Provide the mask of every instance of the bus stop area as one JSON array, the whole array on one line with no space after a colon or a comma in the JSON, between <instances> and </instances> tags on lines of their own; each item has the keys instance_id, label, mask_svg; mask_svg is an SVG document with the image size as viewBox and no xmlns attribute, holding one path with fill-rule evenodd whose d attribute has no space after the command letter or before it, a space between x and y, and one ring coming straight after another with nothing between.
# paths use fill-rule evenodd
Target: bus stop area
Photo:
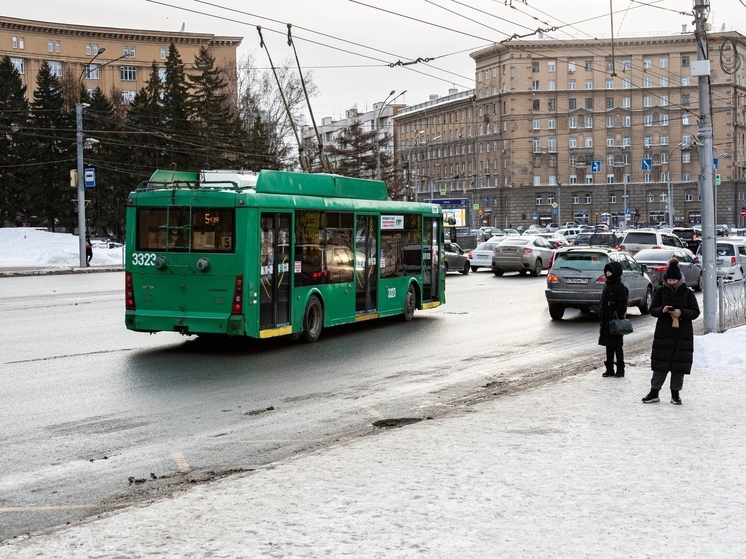
<instances>
[{"instance_id":1,"label":"bus stop area","mask_svg":"<svg viewBox=\"0 0 746 559\"><path fill-rule=\"evenodd\" d=\"M0 558L133 558L156 557L286 558L371 557L394 558L544 558L571 557L742 558L746 552L742 515L746 505L745 459L746 409L741 403L746 390L745 327L695 338L695 369L685 380L681 407L669 403L666 383L659 404L640 403L650 386L649 356L629 356L626 378L601 378L602 369L580 371L558 380L463 407L451 413L330 446L153 501L115 509L102 508L99 517L2 543ZM0 503L0 517L14 514L12 503Z\"/></svg>"}]
</instances>

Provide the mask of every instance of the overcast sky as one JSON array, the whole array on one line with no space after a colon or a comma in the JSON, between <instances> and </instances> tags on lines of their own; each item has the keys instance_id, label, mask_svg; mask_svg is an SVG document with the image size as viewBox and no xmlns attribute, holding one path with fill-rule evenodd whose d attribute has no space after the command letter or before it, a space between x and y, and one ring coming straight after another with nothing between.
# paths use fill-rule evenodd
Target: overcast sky
<instances>
[{"instance_id":1,"label":"overcast sky","mask_svg":"<svg viewBox=\"0 0 746 559\"><path fill-rule=\"evenodd\" d=\"M294 56L286 41L286 23L291 23L300 62L306 71L312 71L321 94L312 101L317 120L325 116L341 117L353 105L362 111L385 99L391 90L408 92L400 99L410 105L427 101L429 94L446 95L453 86L460 91L473 87L473 62L468 53L516 34L522 35L543 27L562 27L549 35L560 38L609 36L613 30L609 14L613 6L613 29L616 36L680 31L684 23L692 29L693 15L682 15L676 11L692 11L693 0L395 0L143 0L28 0L3 3L4 16L98 26L177 31L184 25L186 31L244 37L238 57L252 54L260 67L267 65L267 54L260 49L256 25L260 25L275 65ZM746 6L739 0L711 0L713 29L730 26L746 17ZM388 65L433 57L432 62L401 66Z\"/></svg>"}]
</instances>

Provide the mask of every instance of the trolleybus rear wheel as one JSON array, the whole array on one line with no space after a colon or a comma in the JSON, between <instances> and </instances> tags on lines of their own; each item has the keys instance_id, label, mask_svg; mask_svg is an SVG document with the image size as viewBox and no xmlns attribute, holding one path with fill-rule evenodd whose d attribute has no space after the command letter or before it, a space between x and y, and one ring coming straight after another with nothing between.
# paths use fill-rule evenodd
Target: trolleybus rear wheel
<instances>
[{"instance_id":1,"label":"trolleybus rear wheel","mask_svg":"<svg viewBox=\"0 0 746 559\"><path fill-rule=\"evenodd\" d=\"M324 319L323 306L317 296L310 297L306 306L304 317L302 338L306 342L315 342L320 336L323 326Z\"/></svg>"}]
</instances>

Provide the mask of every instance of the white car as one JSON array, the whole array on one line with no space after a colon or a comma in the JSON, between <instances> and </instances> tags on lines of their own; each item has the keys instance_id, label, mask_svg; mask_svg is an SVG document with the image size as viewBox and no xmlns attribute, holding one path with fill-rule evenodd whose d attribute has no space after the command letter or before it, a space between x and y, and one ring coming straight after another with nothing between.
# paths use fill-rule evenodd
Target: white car
<instances>
[{"instance_id":1,"label":"white car","mask_svg":"<svg viewBox=\"0 0 746 559\"><path fill-rule=\"evenodd\" d=\"M561 235L567 240L570 245L572 242L581 232L580 228L561 228L556 233Z\"/></svg>"},{"instance_id":2,"label":"white car","mask_svg":"<svg viewBox=\"0 0 746 559\"><path fill-rule=\"evenodd\" d=\"M480 268L492 268L492 257L494 249L497 246L504 240L504 237L497 237L479 244L476 248L468 252L467 257L468 257L472 272L476 272Z\"/></svg>"},{"instance_id":3,"label":"white car","mask_svg":"<svg viewBox=\"0 0 746 559\"><path fill-rule=\"evenodd\" d=\"M746 241L734 239L726 239L722 238L717 240L716 245L716 265L717 275L728 280L738 280L744 278L744 270L746 270ZM702 256L702 245L699 246L696 257L698 262L703 263Z\"/></svg>"}]
</instances>

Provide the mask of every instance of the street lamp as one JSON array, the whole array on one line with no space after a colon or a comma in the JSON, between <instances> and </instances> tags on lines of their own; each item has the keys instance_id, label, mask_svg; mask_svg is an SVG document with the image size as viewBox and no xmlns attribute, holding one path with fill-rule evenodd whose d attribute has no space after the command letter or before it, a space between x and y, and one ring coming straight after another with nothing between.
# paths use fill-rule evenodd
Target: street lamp
<instances>
[{"instance_id":1,"label":"street lamp","mask_svg":"<svg viewBox=\"0 0 746 559\"><path fill-rule=\"evenodd\" d=\"M86 231L85 204L85 184L83 154L83 103L80 102L80 92L78 91L78 100L76 103L76 136L78 185L77 186L78 226L80 267L85 269L86 265L85 235ZM84 78L90 74L91 66L98 56L105 52L106 48L100 48L98 51L83 68L77 82L78 90ZM127 57L126 53L121 56L104 64L103 66L121 59Z\"/></svg>"},{"instance_id":2,"label":"street lamp","mask_svg":"<svg viewBox=\"0 0 746 559\"><path fill-rule=\"evenodd\" d=\"M410 142L410 146L408 149L407 162L409 170L408 175L408 182L411 182L412 172L413 174L412 165L412 161L411 157L413 148L419 145L418 139L420 135L424 134L426 130L419 130L414 136ZM418 202L419 184L419 172L420 170L418 161L417 170L417 178L414 190L414 200Z\"/></svg>"},{"instance_id":3,"label":"street lamp","mask_svg":"<svg viewBox=\"0 0 746 559\"><path fill-rule=\"evenodd\" d=\"M380 149L379 136L378 132L380 128L380 123L383 111L398 98L405 94L407 90L405 90L389 100L397 91L392 90L384 100L377 114L375 124L376 132L375 136L376 142L376 180L382 180L382 174L380 158Z\"/></svg>"}]
</instances>

